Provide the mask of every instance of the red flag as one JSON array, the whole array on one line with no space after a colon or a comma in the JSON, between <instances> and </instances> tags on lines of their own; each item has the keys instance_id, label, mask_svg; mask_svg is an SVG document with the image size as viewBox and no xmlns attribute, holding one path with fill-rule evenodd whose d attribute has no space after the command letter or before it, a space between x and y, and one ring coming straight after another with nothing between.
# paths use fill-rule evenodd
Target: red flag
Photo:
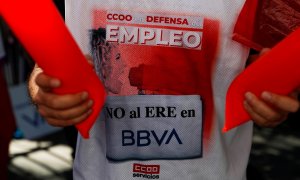
<instances>
[{"instance_id":1,"label":"red flag","mask_svg":"<svg viewBox=\"0 0 300 180\"><path fill-rule=\"evenodd\" d=\"M225 132L237 126L250 120L249 116L243 107L244 95L247 91L253 92L256 96L260 96L263 91L268 91L280 94L287 95L300 86L300 73L299 69L300 65L300 56L299 52L300 48L300 27L297 30L287 37L277 45L269 52L257 60L252 64L233 81L227 93L226 104L226 120L224 130Z\"/></svg>"},{"instance_id":2,"label":"red flag","mask_svg":"<svg viewBox=\"0 0 300 180\"><path fill-rule=\"evenodd\" d=\"M55 89L55 92L60 94L81 92L82 91L87 91L89 95L95 102L92 108L93 112L87 119L76 126L83 137L88 138L89 136L89 131L96 119L104 103L105 93L103 86L97 77L92 68L87 62L84 56L64 24L63 20L52 1L48 0L37 1L33 0L22 1L6 0L0 0L0 11L1 15L13 31L25 48L36 62L44 71L48 75L60 79L63 85L59 88Z\"/></svg>"}]
</instances>

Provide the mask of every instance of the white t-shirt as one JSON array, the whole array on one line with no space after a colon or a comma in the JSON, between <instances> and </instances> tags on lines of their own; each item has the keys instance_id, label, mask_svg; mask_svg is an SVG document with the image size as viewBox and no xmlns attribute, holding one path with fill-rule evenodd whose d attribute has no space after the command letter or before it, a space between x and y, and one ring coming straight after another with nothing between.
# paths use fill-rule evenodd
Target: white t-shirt
<instances>
[{"instance_id":1,"label":"white t-shirt","mask_svg":"<svg viewBox=\"0 0 300 180\"><path fill-rule=\"evenodd\" d=\"M252 123L248 123L225 134L221 132L224 122L225 96L229 85L236 75L243 70L248 55L249 49L231 39L233 27L245 0L191 0L187 1L175 0L66 0L66 23L83 52L92 56L94 61L96 72L103 83L109 96L99 118L90 132L90 139L84 139L79 135L74 166L74 179L128 180L145 179L180 180L236 180L247 179L245 174L251 145L252 129Z\"/></svg>"}]
</instances>

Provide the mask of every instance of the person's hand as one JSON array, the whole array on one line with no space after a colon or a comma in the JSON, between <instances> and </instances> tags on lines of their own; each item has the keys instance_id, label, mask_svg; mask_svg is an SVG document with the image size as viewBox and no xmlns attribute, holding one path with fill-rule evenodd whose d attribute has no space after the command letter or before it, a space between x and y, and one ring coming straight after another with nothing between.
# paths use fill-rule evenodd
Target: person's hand
<instances>
[{"instance_id":1,"label":"person's hand","mask_svg":"<svg viewBox=\"0 0 300 180\"><path fill-rule=\"evenodd\" d=\"M274 127L286 120L289 113L292 112L296 112L299 110L300 104L297 98L297 92L292 93L290 96L279 95L274 93L268 92L263 92L260 97L256 97L253 93L249 92L248 91L245 95L244 107L249 114L252 120L258 125L264 127Z\"/></svg>"},{"instance_id":2,"label":"person's hand","mask_svg":"<svg viewBox=\"0 0 300 180\"><path fill-rule=\"evenodd\" d=\"M270 92L263 92L260 97L256 97L253 93L249 92L246 93L245 96L244 106L251 118L257 125L264 127L273 127L278 125L287 119L289 113L298 111L300 104L297 96L300 90L296 90L288 96L280 95ZM248 64L250 64L255 61L261 56L269 52L271 50L268 48L264 48L259 54L250 56Z\"/></svg>"},{"instance_id":3,"label":"person's hand","mask_svg":"<svg viewBox=\"0 0 300 180\"><path fill-rule=\"evenodd\" d=\"M37 92L32 96L32 100L37 106L39 112L45 119L50 125L63 127L66 126L74 125L86 119L92 112L91 108L93 104L93 101L89 99L87 92L82 92L75 94L58 95L53 93L52 90L60 86L60 81L48 76L41 71L35 78L35 82L38 88Z\"/></svg>"}]
</instances>

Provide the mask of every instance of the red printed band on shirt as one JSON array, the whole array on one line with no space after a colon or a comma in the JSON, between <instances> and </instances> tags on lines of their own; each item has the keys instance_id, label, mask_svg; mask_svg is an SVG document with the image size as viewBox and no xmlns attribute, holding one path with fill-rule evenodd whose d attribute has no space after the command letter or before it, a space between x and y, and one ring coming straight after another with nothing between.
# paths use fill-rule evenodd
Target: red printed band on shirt
<instances>
[{"instance_id":1,"label":"red printed band on shirt","mask_svg":"<svg viewBox=\"0 0 300 180\"><path fill-rule=\"evenodd\" d=\"M201 50L202 38L202 34L203 24L204 20L203 17L191 16L179 16L171 15L165 16L158 14L148 13L150 14L142 13L135 13L123 11L108 11L106 15L106 19L107 23L106 28L106 40L109 42L115 42L127 44L137 44L141 45L162 46L178 47L183 48L187 48Z\"/></svg>"},{"instance_id":2,"label":"red printed band on shirt","mask_svg":"<svg viewBox=\"0 0 300 180\"><path fill-rule=\"evenodd\" d=\"M199 16L195 16L173 15L167 15L152 13L141 13L137 12L121 11L117 11L109 10L111 11L107 11L107 15L106 16L107 22L114 22L130 24L150 25L175 27L184 28L203 29L203 24L204 18Z\"/></svg>"}]
</instances>

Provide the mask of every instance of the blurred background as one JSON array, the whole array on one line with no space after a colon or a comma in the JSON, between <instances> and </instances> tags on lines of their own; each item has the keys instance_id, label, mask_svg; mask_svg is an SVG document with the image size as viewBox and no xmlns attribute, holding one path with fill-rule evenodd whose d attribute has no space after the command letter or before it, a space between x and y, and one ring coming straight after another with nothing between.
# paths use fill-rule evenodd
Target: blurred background
<instances>
[{"instance_id":1,"label":"blurred background","mask_svg":"<svg viewBox=\"0 0 300 180\"><path fill-rule=\"evenodd\" d=\"M4 179L15 180L72 180L72 165L76 143L76 139L77 133L75 127L61 128L55 128L48 125L40 116L31 102L28 96L27 85L27 81L34 64L30 57L24 50L5 23L0 18L0 35L3 39L3 46L5 50L5 55L1 58L0 54L1 81L0 101L5 105L0 106L1 117L2 125L0 128L0 150L1 154L0 161L0 180ZM248 180L300 180L300 111L294 114L291 114L286 122L273 129L255 127L254 132L253 144L248 169ZM54 1L63 17L64 15L64 0L56 0ZM7 146L9 148L7 153Z\"/></svg>"}]
</instances>

